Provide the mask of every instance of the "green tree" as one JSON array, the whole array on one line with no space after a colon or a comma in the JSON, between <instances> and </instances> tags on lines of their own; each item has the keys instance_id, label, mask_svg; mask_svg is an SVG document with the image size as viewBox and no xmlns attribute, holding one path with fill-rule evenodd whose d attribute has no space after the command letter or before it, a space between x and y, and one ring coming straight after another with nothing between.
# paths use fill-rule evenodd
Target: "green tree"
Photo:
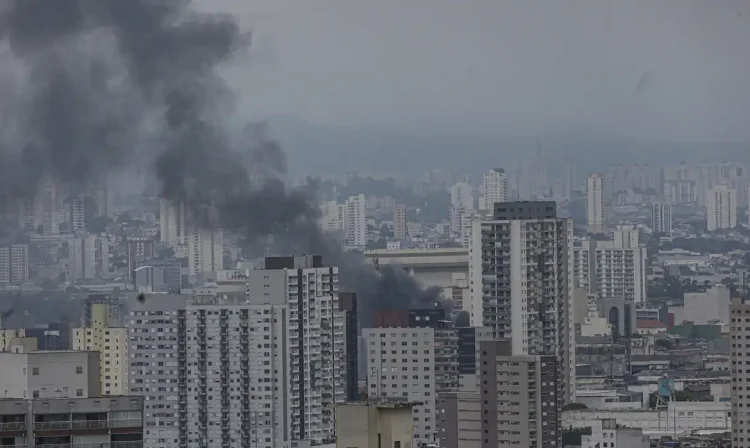
<instances>
[{"instance_id":1,"label":"green tree","mask_svg":"<svg viewBox=\"0 0 750 448\"><path fill-rule=\"evenodd\" d=\"M569 427L563 430L562 439L562 446L581 446L581 439L583 435L592 435L592 427L579 428L575 428Z\"/></svg>"},{"instance_id":2,"label":"green tree","mask_svg":"<svg viewBox=\"0 0 750 448\"><path fill-rule=\"evenodd\" d=\"M564 411L585 410L588 409L587 405L586 405L582 403L577 403L573 402L575 403L570 403L566 404L563 408L563 412Z\"/></svg>"}]
</instances>

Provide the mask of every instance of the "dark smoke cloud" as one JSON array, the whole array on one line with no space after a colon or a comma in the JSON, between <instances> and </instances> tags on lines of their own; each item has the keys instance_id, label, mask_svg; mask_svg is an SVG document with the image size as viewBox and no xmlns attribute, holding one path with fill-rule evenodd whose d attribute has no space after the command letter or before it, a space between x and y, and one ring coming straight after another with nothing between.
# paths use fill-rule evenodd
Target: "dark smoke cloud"
<instances>
[{"instance_id":1,"label":"dark smoke cloud","mask_svg":"<svg viewBox=\"0 0 750 448\"><path fill-rule=\"evenodd\" d=\"M86 186L130 164L148 164L160 185L163 198L186 203L193 223L244 233L249 239L270 239L289 252L322 254L328 263L339 264L343 286L358 293L364 314L376 308L400 308L410 302L428 304L438 301L438 289L423 289L401 269L382 267L378 273L361 255L346 253L319 230L314 184L303 190L290 190L282 183L287 169L286 155L261 123L248 125L238 137L226 130L234 109L232 92L217 70L249 46L250 37L231 16L196 12L187 0L6 0L0 7L0 38L5 45L0 91L9 99L0 105L0 189L16 197L32 195L42 180L49 178L66 185Z\"/></svg>"},{"instance_id":2,"label":"dark smoke cloud","mask_svg":"<svg viewBox=\"0 0 750 448\"><path fill-rule=\"evenodd\" d=\"M470 327L470 315L468 311L463 310L459 312L458 311L454 324L457 327Z\"/></svg>"}]
</instances>

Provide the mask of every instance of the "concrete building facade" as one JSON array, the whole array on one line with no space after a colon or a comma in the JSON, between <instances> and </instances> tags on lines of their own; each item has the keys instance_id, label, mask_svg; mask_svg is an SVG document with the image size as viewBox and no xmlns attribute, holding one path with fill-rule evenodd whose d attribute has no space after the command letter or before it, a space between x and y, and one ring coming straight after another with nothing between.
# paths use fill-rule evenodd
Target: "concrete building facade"
<instances>
[{"instance_id":1,"label":"concrete building facade","mask_svg":"<svg viewBox=\"0 0 750 448\"><path fill-rule=\"evenodd\" d=\"M160 239L162 243L173 245L187 244L188 232L186 225L186 212L184 203L175 203L166 199L161 199L160 208Z\"/></svg>"},{"instance_id":2,"label":"concrete building facade","mask_svg":"<svg viewBox=\"0 0 750 448\"><path fill-rule=\"evenodd\" d=\"M345 203L345 214L344 227L346 238L346 245L349 247L364 250L367 243L367 212L366 199L364 193L356 196L351 196Z\"/></svg>"},{"instance_id":3,"label":"concrete building facade","mask_svg":"<svg viewBox=\"0 0 750 448\"><path fill-rule=\"evenodd\" d=\"M713 231L723 229L734 228L737 224L737 191L724 185L719 185L709 190L706 204L707 226L707 231Z\"/></svg>"},{"instance_id":4,"label":"concrete building facade","mask_svg":"<svg viewBox=\"0 0 750 448\"><path fill-rule=\"evenodd\" d=\"M367 351L367 372L368 396L382 400L397 399L416 403L413 409L414 443L435 443L438 439L436 406L438 394L458 390L458 337L455 329L426 327L418 328L401 325L393 328L363 328L363 337Z\"/></svg>"},{"instance_id":5,"label":"concrete building facade","mask_svg":"<svg viewBox=\"0 0 750 448\"><path fill-rule=\"evenodd\" d=\"M403 239L407 237L407 218L406 216L407 212L407 208L405 204L397 204L394 210L393 223L393 235L395 239Z\"/></svg>"},{"instance_id":6,"label":"concrete building facade","mask_svg":"<svg viewBox=\"0 0 750 448\"><path fill-rule=\"evenodd\" d=\"M606 224L605 220L604 203L604 179L601 174L596 173L587 177L587 200L586 205L587 227L588 233L604 233Z\"/></svg>"},{"instance_id":7,"label":"concrete building facade","mask_svg":"<svg viewBox=\"0 0 750 448\"><path fill-rule=\"evenodd\" d=\"M437 412L438 418L437 423L438 427L439 447L444 448L482 448L482 406L481 395L479 391L467 392L462 391L440 394L438 398Z\"/></svg>"},{"instance_id":8,"label":"concrete building facade","mask_svg":"<svg viewBox=\"0 0 750 448\"><path fill-rule=\"evenodd\" d=\"M0 438L5 446L12 446L20 448L47 447L80 447L143 448L143 399L139 397L113 397L108 399L92 398L43 398L32 400L10 399L0 400Z\"/></svg>"},{"instance_id":9,"label":"concrete building facade","mask_svg":"<svg viewBox=\"0 0 750 448\"><path fill-rule=\"evenodd\" d=\"M338 267L323 266L320 256L301 257L268 257L262 270L249 271L247 293L236 296L192 296L148 295L145 301L131 304L129 320L131 393L147 396L145 439L150 446L161 447L226 445L274 448L287 446L291 441L307 441L317 445L334 439L334 406L347 400L346 315L339 302Z\"/></svg>"},{"instance_id":10,"label":"concrete building facade","mask_svg":"<svg viewBox=\"0 0 750 448\"><path fill-rule=\"evenodd\" d=\"M13 244L5 246L0 246L0 284L18 284L23 282L29 278L29 257L27 244Z\"/></svg>"},{"instance_id":11,"label":"concrete building facade","mask_svg":"<svg viewBox=\"0 0 750 448\"><path fill-rule=\"evenodd\" d=\"M91 304L92 314L92 325L88 327L74 328L72 332L72 338L73 350L88 351L94 351L100 353L100 382L102 395L108 396L127 395L129 383L128 373L129 369L127 328L116 326L118 322L112 320L108 303L101 303Z\"/></svg>"},{"instance_id":12,"label":"concrete building facade","mask_svg":"<svg viewBox=\"0 0 750 448\"><path fill-rule=\"evenodd\" d=\"M27 353L0 352L0 383L3 388L1 392L4 398L27 399L50 398L78 398L99 397L101 392L99 380L99 352L65 351L32 351Z\"/></svg>"},{"instance_id":13,"label":"concrete building facade","mask_svg":"<svg viewBox=\"0 0 750 448\"><path fill-rule=\"evenodd\" d=\"M380 448L384 447L405 448L411 448L413 435L412 414L413 405L407 402L373 402L369 403L350 403L336 407L336 420L338 424L336 448Z\"/></svg>"},{"instance_id":14,"label":"concrete building facade","mask_svg":"<svg viewBox=\"0 0 750 448\"><path fill-rule=\"evenodd\" d=\"M595 257L596 287L596 293L599 298L622 298L632 301L637 304L644 304L646 300L646 267L647 255L646 248L639 243L639 230L631 225L618 225L614 232L612 241L597 241Z\"/></svg>"},{"instance_id":15,"label":"concrete building facade","mask_svg":"<svg viewBox=\"0 0 750 448\"><path fill-rule=\"evenodd\" d=\"M505 202L507 198L507 182L506 174L504 169L497 168L491 170L483 176L482 189L483 195L480 200L480 209L487 210L493 210L494 204L500 202Z\"/></svg>"},{"instance_id":16,"label":"concrete building facade","mask_svg":"<svg viewBox=\"0 0 750 448\"><path fill-rule=\"evenodd\" d=\"M223 237L223 232L218 229L213 229L194 227L188 234L188 261L189 275L195 275L204 272L215 272L223 269L223 256L224 252Z\"/></svg>"},{"instance_id":17,"label":"concrete building facade","mask_svg":"<svg viewBox=\"0 0 750 448\"><path fill-rule=\"evenodd\" d=\"M617 448L621 447L626 448L651 448L650 438L643 435L642 430L637 428L619 428L615 419L602 419L597 421L592 426L592 435L582 435L581 448L600 448L605 447Z\"/></svg>"},{"instance_id":18,"label":"concrete building facade","mask_svg":"<svg viewBox=\"0 0 750 448\"><path fill-rule=\"evenodd\" d=\"M672 235L672 208L670 203L654 203L652 206L652 216L651 225L653 230L666 236L671 237Z\"/></svg>"},{"instance_id":19,"label":"concrete building facade","mask_svg":"<svg viewBox=\"0 0 750 448\"><path fill-rule=\"evenodd\" d=\"M560 357L560 364L569 368L559 368L561 391L568 401L573 401L575 373L575 346L572 328L572 284L569 271L572 234L572 224L569 219L557 218L555 202L506 202L495 205L494 220L475 222L472 233L472 244L470 248L470 272L472 304L472 326L483 326L494 330L496 338L511 341L514 355L552 355Z\"/></svg>"},{"instance_id":20,"label":"concrete building facade","mask_svg":"<svg viewBox=\"0 0 750 448\"><path fill-rule=\"evenodd\" d=\"M557 357L553 355L512 355L512 342L499 341L485 341L480 343L481 383L480 387L481 405L481 448L497 448L502 446L515 445L527 447L562 447L562 433L560 424L561 414L564 398L560 393L562 388L559 383L558 364Z\"/></svg>"}]
</instances>

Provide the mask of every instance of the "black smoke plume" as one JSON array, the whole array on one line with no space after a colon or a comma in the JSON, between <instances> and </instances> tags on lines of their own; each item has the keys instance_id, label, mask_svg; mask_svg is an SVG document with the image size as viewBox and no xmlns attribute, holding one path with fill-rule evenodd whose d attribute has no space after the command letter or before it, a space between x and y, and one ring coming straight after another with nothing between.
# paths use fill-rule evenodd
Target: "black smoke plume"
<instances>
[{"instance_id":1,"label":"black smoke plume","mask_svg":"<svg viewBox=\"0 0 750 448\"><path fill-rule=\"evenodd\" d=\"M0 4L0 39L2 43L0 78L0 190L14 199L33 195L43 178L74 187L83 187L132 165L147 165L157 178L163 198L186 203L194 224L219 227L234 232L244 232L248 238L271 238L291 253L321 253L327 262L340 265L342 286L357 292L364 315L376 308L398 308L410 303L435 303L439 297L438 289L423 289L402 270L385 267L378 272L359 255L346 253L317 229L318 211L312 187L302 190L288 190L282 180L287 168L285 154L263 125L250 125L238 136L225 129L234 110L232 91L219 74L220 67L249 49L250 37L231 16L195 11L187 0L7 0Z\"/></svg>"}]
</instances>

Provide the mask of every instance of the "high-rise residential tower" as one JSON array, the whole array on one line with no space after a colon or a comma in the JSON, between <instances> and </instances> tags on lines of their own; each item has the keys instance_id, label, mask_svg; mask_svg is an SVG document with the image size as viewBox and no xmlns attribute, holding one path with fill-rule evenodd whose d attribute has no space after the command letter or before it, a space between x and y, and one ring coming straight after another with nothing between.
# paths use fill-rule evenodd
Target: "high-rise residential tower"
<instances>
[{"instance_id":1,"label":"high-rise residential tower","mask_svg":"<svg viewBox=\"0 0 750 448\"><path fill-rule=\"evenodd\" d=\"M281 448L293 441L328 442L334 438L334 406L347 400L346 310L341 311L338 289L338 267L324 266L320 256L268 257L263 268L249 272L247 295L197 296L190 298L161 294L148 295L145 301L131 304L128 328L131 342L131 393L149 397L146 418L148 447L248 446L262 448Z\"/></svg>"},{"instance_id":2,"label":"high-rise residential tower","mask_svg":"<svg viewBox=\"0 0 750 448\"><path fill-rule=\"evenodd\" d=\"M201 272L214 272L223 269L223 256L224 252L223 239L223 234L220 229L216 229L196 227L192 227L191 231L188 234L188 266L190 275L195 275Z\"/></svg>"},{"instance_id":3,"label":"high-rise residential tower","mask_svg":"<svg viewBox=\"0 0 750 448\"><path fill-rule=\"evenodd\" d=\"M587 222L587 229L589 233L604 233L605 229L604 196L604 180L602 174L595 173L587 177L587 204L586 208Z\"/></svg>"},{"instance_id":4,"label":"high-rise residential tower","mask_svg":"<svg viewBox=\"0 0 750 448\"><path fill-rule=\"evenodd\" d=\"M720 185L709 190L707 200L707 230L712 231L736 227L737 223L737 191L724 185Z\"/></svg>"},{"instance_id":5,"label":"high-rise residential tower","mask_svg":"<svg viewBox=\"0 0 750 448\"><path fill-rule=\"evenodd\" d=\"M407 237L407 217L406 219L407 208L405 204L397 204L394 210L393 225L393 235L395 239L403 239Z\"/></svg>"},{"instance_id":6,"label":"high-rise residential tower","mask_svg":"<svg viewBox=\"0 0 750 448\"><path fill-rule=\"evenodd\" d=\"M672 208L670 203L654 203L652 206L652 229L656 232L663 234L669 237L672 237Z\"/></svg>"},{"instance_id":7,"label":"high-rise residential tower","mask_svg":"<svg viewBox=\"0 0 750 448\"><path fill-rule=\"evenodd\" d=\"M511 341L512 355L553 355L558 357L561 366L559 383L566 402L570 401L574 392L575 365L571 299L572 289L569 268L570 247L572 236L572 224L569 219L557 218L555 202L506 202L495 204L493 219L473 221L469 269L471 289L471 321L473 326L483 326L494 330L496 338Z\"/></svg>"},{"instance_id":8,"label":"high-rise residential tower","mask_svg":"<svg viewBox=\"0 0 750 448\"><path fill-rule=\"evenodd\" d=\"M458 331L454 328L446 328L442 310L394 310L381 313L375 320L375 328L363 328L363 336L367 349L367 372L368 396L378 400L397 399L417 403L413 409L414 438L415 444L430 444L438 441L436 407L438 394L457 391L459 383L458 366Z\"/></svg>"},{"instance_id":9,"label":"high-rise residential tower","mask_svg":"<svg viewBox=\"0 0 750 448\"><path fill-rule=\"evenodd\" d=\"M492 169L484 175L482 185L483 195L480 201L480 208L484 210L492 210L495 203L506 201L507 189L507 180L505 170L497 168L498 169Z\"/></svg>"},{"instance_id":10,"label":"high-rise residential tower","mask_svg":"<svg viewBox=\"0 0 750 448\"><path fill-rule=\"evenodd\" d=\"M363 193L356 196L352 196L346 201L345 206L346 210L345 215L344 227L346 235L346 246L362 250L365 249L367 242L367 212L366 199Z\"/></svg>"},{"instance_id":11,"label":"high-rise residential tower","mask_svg":"<svg viewBox=\"0 0 750 448\"><path fill-rule=\"evenodd\" d=\"M112 316L109 303L100 302L90 304L91 325L73 329L72 336L73 350L84 351L94 351L100 353L100 366L99 370L101 387L101 394L109 396L128 394L129 381L128 374L129 370L127 329L119 326Z\"/></svg>"},{"instance_id":12,"label":"high-rise residential tower","mask_svg":"<svg viewBox=\"0 0 750 448\"><path fill-rule=\"evenodd\" d=\"M186 212L184 203L176 203L167 199L162 199L160 205L160 234L161 242L172 245L183 244L187 244L188 232L186 225Z\"/></svg>"}]
</instances>

